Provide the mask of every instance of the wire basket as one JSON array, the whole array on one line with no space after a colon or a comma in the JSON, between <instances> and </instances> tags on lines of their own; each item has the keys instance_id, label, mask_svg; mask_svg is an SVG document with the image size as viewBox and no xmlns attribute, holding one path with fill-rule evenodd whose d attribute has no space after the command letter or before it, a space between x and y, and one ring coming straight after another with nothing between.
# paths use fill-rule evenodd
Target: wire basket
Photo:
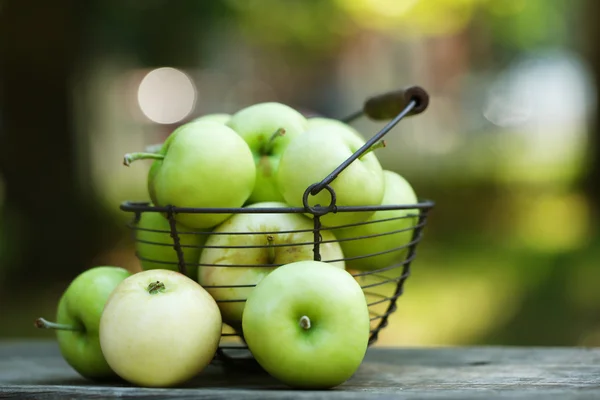
<instances>
[{"instance_id":1,"label":"wire basket","mask_svg":"<svg viewBox=\"0 0 600 400\"><path fill-rule=\"evenodd\" d=\"M136 249L136 255L145 269L154 268L175 269L194 278L197 268L207 271L223 270L234 271L240 268L256 268L255 282L236 284L208 279L198 282L212 294L222 311L224 322L221 341L214 361L232 365L241 360L253 360L244 340L240 322L241 310L249 292L269 271L287 262L275 262L277 253L293 252L296 256L331 263L345 268L360 284L366 297L371 317L369 346L374 344L382 330L387 326L390 315L396 311L398 298L402 295L405 281L409 277L417 246L422 239L429 212L434 206L433 201L421 200L413 204L395 204L355 206L336 206L336 192L330 185L342 171L380 140L404 117L422 113L428 107L429 97L421 87L410 87L367 99L362 109L339 121L349 123L365 114L372 120L392 120L324 179L305 189L302 207L181 208L172 205L160 207L146 202L127 201L121 204L121 210L135 214L128 225L132 231L136 245L155 246L162 249L163 258L150 258ZM184 213L231 214L231 218L243 216L286 216L290 223L302 220L294 229L255 231L228 230L225 223L223 228L202 231L180 229L174 216ZM369 219L354 223L334 226L323 225L322 218L332 213L369 213ZM165 228L145 228L140 226L141 219L148 214L164 216ZM226 250L238 256L246 256L246 260L240 262L224 261L210 255L216 250ZM309 205L309 198L324 190L330 194L329 205ZM229 238L234 244L224 244L217 237ZM354 230L362 233L354 236L341 233ZM374 240L380 240L379 245L370 246ZM352 251L335 252L343 247Z\"/></svg>"}]
</instances>

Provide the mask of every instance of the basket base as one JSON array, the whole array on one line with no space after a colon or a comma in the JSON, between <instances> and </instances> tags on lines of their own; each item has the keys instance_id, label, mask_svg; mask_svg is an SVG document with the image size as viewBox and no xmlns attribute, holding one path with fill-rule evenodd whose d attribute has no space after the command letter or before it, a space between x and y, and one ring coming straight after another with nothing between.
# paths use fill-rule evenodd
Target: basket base
<instances>
[{"instance_id":1,"label":"basket base","mask_svg":"<svg viewBox=\"0 0 600 400\"><path fill-rule=\"evenodd\" d=\"M229 349L218 348L217 352L211 363L212 364L226 369L237 370L251 371L255 372L264 371L264 370L252 355L248 349L241 344L238 349L227 348Z\"/></svg>"}]
</instances>

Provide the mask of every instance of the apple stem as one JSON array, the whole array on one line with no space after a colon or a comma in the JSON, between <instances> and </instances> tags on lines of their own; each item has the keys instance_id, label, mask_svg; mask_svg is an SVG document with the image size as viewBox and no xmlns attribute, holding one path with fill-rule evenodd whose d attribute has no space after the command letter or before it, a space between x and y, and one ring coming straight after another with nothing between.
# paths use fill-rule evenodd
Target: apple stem
<instances>
[{"instance_id":1,"label":"apple stem","mask_svg":"<svg viewBox=\"0 0 600 400\"><path fill-rule=\"evenodd\" d=\"M40 328L47 329L62 330L77 331L81 331L83 330L79 327L71 325L52 322L48 321L43 318L37 318L34 323L35 327Z\"/></svg>"},{"instance_id":2,"label":"apple stem","mask_svg":"<svg viewBox=\"0 0 600 400\"><path fill-rule=\"evenodd\" d=\"M301 317L299 321L299 325L305 330L307 330L311 328L311 322L309 318L309 317L304 315L304 316Z\"/></svg>"},{"instance_id":3,"label":"apple stem","mask_svg":"<svg viewBox=\"0 0 600 400\"><path fill-rule=\"evenodd\" d=\"M382 141L377 142L374 144L361 155L357 158L359 159L362 159L365 155L377 149L386 147L386 143L385 140L380 140Z\"/></svg>"},{"instance_id":4,"label":"apple stem","mask_svg":"<svg viewBox=\"0 0 600 400\"><path fill-rule=\"evenodd\" d=\"M285 129L283 128L278 128L272 135L266 143L264 143L261 149L261 153L264 154L270 154L272 150L275 140L280 137L284 135L285 135Z\"/></svg>"},{"instance_id":5,"label":"apple stem","mask_svg":"<svg viewBox=\"0 0 600 400\"><path fill-rule=\"evenodd\" d=\"M165 284L159 281L155 281L157 282L153 282L148 285L148 291L151 295L164 292L165 288Z\"/></svg>"},{"instance_id":6,"label":"apple stem","mask_svg":"<svg viewBox=\"0 0 600 400\"><path fill-rule=\"evenodd\" d=\"M275 258L275 247L273 246L274 238L272 235L267 235L267 239L268 259L268 263L271 264L274 262Z\"/></svg>"},{"instance_id":7,"label":"apple stem","mask_svg":"<svg viewBox=\"0 0 600 400\"><path fill-rule=\"evenodd\" d=\"M135 153L129 153L125 154L123 162L124 166L128 166L133 162L137 160L144 159L160 159L160 160L164 159L164 155L163 154L151 153L137 152L133 152Z\"/></svg>"}]
</instances>

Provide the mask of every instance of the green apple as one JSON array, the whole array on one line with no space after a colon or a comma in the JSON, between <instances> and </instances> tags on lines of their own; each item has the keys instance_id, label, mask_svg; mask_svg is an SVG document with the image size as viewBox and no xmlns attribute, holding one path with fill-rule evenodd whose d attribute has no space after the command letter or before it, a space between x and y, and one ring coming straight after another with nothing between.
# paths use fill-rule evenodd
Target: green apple
<instances>
[{"instance_id":1,"label":"green apple","mask_svg":"<svg viewBox=\"0 0 600 400\"><path fill-rule=\"evenodd\" d=\"M168 387L183 383L200 373L213 359L221 339L222 320L216 302L197 282L178 272L170 270L149 270L136 273L119 284L108 299L100 320L100 340L101 348L107 362L116 373L127 382L140 386L155 387Z\"/></svg>"},{"instance_id":2,"label":"green apple","mask_svg":"<svg viewBox=\"0 0 600 400\"><path fill-rule=\"evenodd\" d=\"M294 139L288 146L282 155L277 176L277 183L286 203L299 207L303 206L303 194L310 185L320 182L366 143L343 125L330 123L315 126ZM367 206L380 204L384 193L384 179L381 164L373 151L368 151L354 161L334 179L330 186L336 192L336 206ZM321 222L327 226L356 223L366 220L373 212L349 212L329 213L321 217ZM324 207L331 203L331 197L327 189L314 196L309 196L308 200L310 207L319 204Z\"/></svg>"},{"instance_id":3,"label":"green apple","mask_svg":"<svg viewBox=\"0 0 600 400\"><path fill-rule=\"evenodd\" d=\"M368 271L390 267L403 261L408 251L408 245L412 239L414 228L418 221L419 209L401 209L397 210L384 210L376 211L364 224L335 229L334 234L340 240L340 244L347 259L347 267L359 271ZM381 205L412 205L418 202L416 194L409 182L396 172L384 170L385 184L385 192ZM389 221L378 221L389 219ZM372 236L367 238L359 237Z\"/></svg>"},{"instance_id":4,"label":"green apple","mask_svg":"<svg viewBox=\"0 0 600 400\"><path fill-rule=\"evenodd\" d=\"M230 120L231 116L230 114L224 113L211 113L213 114L209 114L203 115L194 119L193 121L213 121L225 124Z\"/></svg>"},{"instance_id":5,"label":"green apple","mask_svg":"<svg viewBox=\"0 0 600 400\"><path fill-rule=\"evenodd\" d=\"M286 105L275 102L266 102L252 105L242 109L235 113L226 124L236 132L247 142L252 151L256 165L256 185L247 203L254 203L268 201L282 201L283 199L277 187L275 178L281 155L291 140L305 131L307 127L306 118L298 111Z\"/></svg>"},{"instance_id":6,"label":"green apple","mask_svg":"<svg viewBox=\"0 0 600 400\"><path fill-rule=\"evenodd\" d=\"M252 153L248 145L235 131L223 124L212 121L198 121L185 124L177 128L165 142L159 153L132 153L125 156L124 164L128 165L138 159L155 159L148 173L148 189L152 203L161 206L173 205L178 207L207 208L217 207L232 208L243 206L253 190L256 178L256 169ZM225 213L176 213L175 218L179 223L192 229L211 228L225 220L230 215Z\"/></svg>"},{"instance_id":7,"label":"green apple","mask_svg":"<svg viewBox=\"0 0 600 400\"><path fill-rule=\"evenodd\" d=\"M174 133L178 132L177 129L169 135L159 148L158 145L148 146L151 148L146 148L145 153L131 153L125 155L124 164L127 165L139 158L140 159L148 158L157 160L150 165L147 178L147 188L151 200L155 202L157 197L154 182L156 177L162 166L162 162L156 162L163 160L166 152L175 136ZM151 157L146 153L152 153Z\"/></svg>"},{"instance_id":8,"label":"green apple","mask_svg":"<svg viewBox=\"0 0 600 400\"><path fill-rule=\"evenodd\" d=\"M216 228L207 240L205 250L201 253L198 280L218 302L224 321L236 329L240 327L245 300L256 284L280 265L302 260L310 260L314 259L313 246L314 237L312 221L303 215L296 213L241 213L234 215ZM332 232L324 229L321 236L326 243L320 243L320 252L322 260L331 262L336 268L344 269L343 253ZM275 202L261 202L245 207L250 209L272 207L288 207L285 203ZM255 246L250 248L242 246Z\"/></svg>"},{"instance_id":9,"label":"green apple","mask_svg":"<svg viewBox=\"0 0 600 400\"><path fill-rule=\"evenodd\" d=\"M207 114L194 119L190 122L205 121L212 121L217 122L223 124L227 123L231 116L230 114L222 113L216 113L212 114ZM150 145L145 147L145 152L152 153L159 153L164 144L164 143L159 143ZM167 141L170 136L170 134L167 138Z\"/></svg>"},{"instance_id":10,"label":"green apple","mask_svg":"<svg viewBox=\"0 0 600 400\"><path fill-rule=\"evenodd\" d=\"M169 269L179 271L178 262L178 256L173 244L173 239L170 233L170 225L168 220L162 213L156 212L142 212L140 218L135 230L136 236L135 248L143 270L156 269ZM198 263L202 248L208 236L208 232L205 233L191 230L183 225L176 223L176 227L186 268L186 274L193 279L197 278Z\"/></svg>"},{"instance_id":11,"label":"green apple","mask_svg":"<svg viewBox=\"0 0 600 400\"><path fill-rule=\"evenodd\" d=\"M358 130L346 123L342 121L331 118L323 117L311 117L307 119L308 127L307 129L320 126L337 126L345 129L338 131L346 134L357 137L359 139L364 141L363 137Z\"/></svg>"},{"instance_id":12,"label":"green apple","mask_svg":"<svg viewBox=\"0 0 600 400\"><path fill-rule=\"evenodd\" d=\"M367 303L361 287L348 272L322 262L309 260L291 263L280 267L263 279L249 296L243 314L243 331L248 348L258 363L271 375L291 387L309 389L328 389L342 384L356 372L363 360L367 349L370 332L370 318Z\"/></svg>"},{"instance_id":13,"label":"green apple","mask_svg":"<svg viewBox=\"0 0 600 400\"><path fill-rule=\"evenodd\" d=\"M114 289L124 280L132 274L122 267L108 266L98 266L87 270L78 275L68 286L60 298L55 322L49 322L42 318L36 320L36 327L56 330L57 339L61 353L66 362L81 375L87 379L102 381L117 378L117 376L109 366L104 358L99 341L99 327L102 312L107 300Z\"/></svg>"}]
</instances>

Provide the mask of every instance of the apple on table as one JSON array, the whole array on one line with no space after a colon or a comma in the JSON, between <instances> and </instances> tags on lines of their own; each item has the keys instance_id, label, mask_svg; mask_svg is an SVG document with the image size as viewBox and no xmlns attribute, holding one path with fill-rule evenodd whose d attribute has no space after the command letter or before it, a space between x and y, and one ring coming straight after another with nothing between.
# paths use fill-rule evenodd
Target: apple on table
<instances>
[{"instance_id":1,"label":"apple on table","mask_svg":"<svg viewBox=\"0 0 600 400\"><path fill-rule=\"evenodd\" d=\"M82 376L88 379L98 381L113 380L118 378L106 361L102 352L99 339L99 329L102 312L107 300L112 292L123 280L132 275L127 269L114 266L97 266L84 271L74 278L63 293L59 301L56 317L56 322L50 322L40 317L36 322L36 327L56 330L56 334L61 354L67 363Z\"/></svg>"},{"instance_id":2,"label":"apple on table","mask_svg":"<svg viewBox=\"0 0 600 400\"><path fill-rule=\"evenodd\" d=\"M217 350L221 338L222 320L217 304L210 294L195 281L176 271L158 269L139 272L122 281L113 291L107 301L101 317L99 335L101 348L108 364L125 381L139 386L154 387L172 387L188 381L202 371L212 360Z\"/></svg>"},{"instance_id":3,"label":"apple on table","mask_svg":"<svg viewBox=\"0 0 600 400\"><path fill-rule=\"evenodd\" d=\"M308 260L289 263L278 268L263 279L249 295L243 314L243 331L249 349L256 360L267 372L287 385L295 388L314 389L328 389L344 383L358 370L367 350L370 332L370 319L368 307L361 287L347 271L319 261Z\"/></svg>"}]
</instances>

